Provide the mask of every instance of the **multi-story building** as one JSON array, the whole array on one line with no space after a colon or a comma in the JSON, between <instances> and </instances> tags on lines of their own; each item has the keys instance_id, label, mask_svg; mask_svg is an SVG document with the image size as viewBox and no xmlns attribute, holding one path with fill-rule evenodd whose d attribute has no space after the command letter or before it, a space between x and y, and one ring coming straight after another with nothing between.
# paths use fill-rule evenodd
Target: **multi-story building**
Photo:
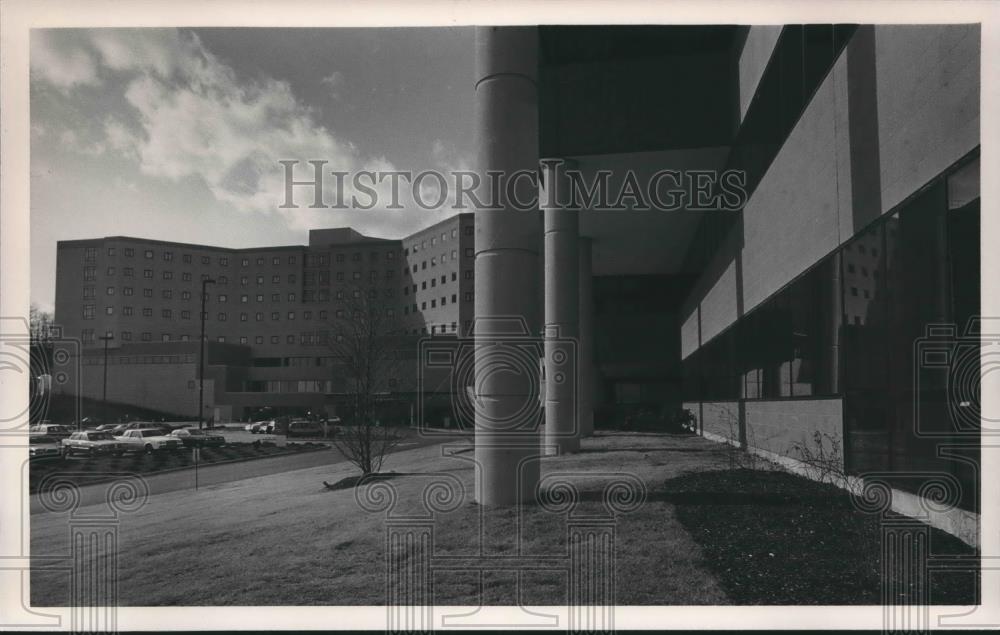
<instances>
[{"instance_id":1,"label":"multi-story building","mask_svg":"<svg viewBox=\"0 0 1000 635\"><path fill-rule=\"evenodd\" d=\"M471 321L473 215L461 213L401 241L369 237L348 228L311 230L308 245L234 249L119 236L58 242L55 318L66 337L80 337L85 366L104 364L103 337L109 337L107 401L156 407L170 413L196 416L197 344L201 333L201 290L205 289L205 334L210 345L206 352L206 402L212 417L242 418L265 406L281 410L322 410L333 403L338 389L330 331L360 306L384 312L383 319L409 336L454 332ZM80 389L85 397L100 398L104 391L103 373L83 372ZM400 393L413 391L415 371L405 370L393 385Z\"/></svg>"},{"instance_id":2,"label":"multi-story building","mask_svg":"<svg viewBox=\"0 0 1000 635\"><path fill-rule=\"evenodd\" d=\"M462 214L431 226L403 239L402 296L403 327L412 334L460 333L466 336L472 324L474 305L473 301L474 259L473 247L474 223L472 214Z\"/></svg>"}]
</instances>

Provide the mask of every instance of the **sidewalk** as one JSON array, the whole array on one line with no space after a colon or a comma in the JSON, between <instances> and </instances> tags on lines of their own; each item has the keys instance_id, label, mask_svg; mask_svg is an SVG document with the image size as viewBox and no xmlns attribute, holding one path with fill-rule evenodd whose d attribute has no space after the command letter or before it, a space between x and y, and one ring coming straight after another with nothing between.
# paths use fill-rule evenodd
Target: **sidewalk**
<instances>
[{"instance_id":1,"label":"sidewalk","mask_svg":"<svg viewBox=\"0 0 1000 635\"><path fill-rule=\"evenodd\" d=\"M361 510L352 489L330 491L322 485L357 474L349 464L314 467L286 473L152 496L142 509L122 516L120 526L119 605L232 605L383 604L385 600L384 556L385 514ZM389 481L397 496L396 514L417 513L434 472L454 476L464 489L464 499L454 511L434 515L435 554L471 555L483 549L517 549L511 542L519 527L522 553L543 556L565 554L565 517L534 506L520 520L512 510L486 512L485 527L494 529L481 534L483 509L472 503L473 475L470 451L443 456L443 446L437 445L402 451L387 458L384 470L403 474ZM677 519L672 504L653 495L635 511L619 516L616 526L617 602L624 604L724 604L728 601L717 580L706 569L698 546ZM603 507L594 496L615 475L632 474L653 494L665 480L685 473L726 468L725 449L701 438L635 433L602 433L584 441L581 453L545 460L542 475L561 472L580 489L587 512ZM31 550L35 555L67 552L67 515L47 514L32 517ZM480 587L472 572L462 571L435 576L435 601L439 604L479 604ZM564 573L525 574L523 595L533 603L557 604L565 602ZM69 582L63 574L36 572L32 577L32 603L39 605L64 603ZM487 604L515 602L514 582L506 571L485 576L482 601Z\"/></svg>"}]
</instances>

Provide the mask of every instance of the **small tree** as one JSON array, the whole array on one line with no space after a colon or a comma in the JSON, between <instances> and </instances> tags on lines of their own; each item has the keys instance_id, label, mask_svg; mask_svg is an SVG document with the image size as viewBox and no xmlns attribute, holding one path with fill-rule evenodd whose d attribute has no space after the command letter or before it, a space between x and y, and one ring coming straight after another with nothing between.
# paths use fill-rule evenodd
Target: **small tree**
<instances>
[{"instance_id":1,"label":"small tree","mask_svg":"<svg viewBox=\"0 0 1000 635\"><path fill-rule=\"evenodd\" d=\"M380 470L386 455L399 442L399 436L377 420L379 406L390 392L398 378L403 358L400 349L405 339L399 330L391 307L378 302L377 291L374 287L367 289L357 288L346 290L347 299L343 305L342 314L333 320L327 343L337 362L334 372L344 383L354 409L352 419L333 435L333 442L339 451L365 475L376 473Z\"/></svg>"}]
</instances>

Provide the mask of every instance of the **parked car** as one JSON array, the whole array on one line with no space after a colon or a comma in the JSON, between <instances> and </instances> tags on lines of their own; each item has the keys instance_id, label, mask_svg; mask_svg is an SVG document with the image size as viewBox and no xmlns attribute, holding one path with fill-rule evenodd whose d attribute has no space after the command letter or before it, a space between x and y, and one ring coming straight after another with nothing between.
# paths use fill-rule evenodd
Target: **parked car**
<instances>
[{"instance_id":1,"label":"parked car","mask_svg":"<svg viewBox=\"0 0 1000 635\"><path fill-rule=\"evenodd\" d=\"M56 459L61 458L62 454L61 440L55 437L39 434L29 436L29 460L35 460Z\"/></svg>"},{"instance_id":2,"label":"parked car","mask_svg":"<svg viewBox=\"0 0 1000 635\"><path fill-rule=\"evenodd\" d=\"M290 437L319 437L323 436L323 426L320 422L308 420L293 420L287 424L287 428L284 433Z\"/></svg>"},{"instance_id":3,"label":"parked car","mask_svg":"<svg viewBox=\"0 0 1000 635\"><path fill-rule=\"evenodd\" d=\"M100 424L94 430L102 432L107 432L111 433L114 430L119 427L120 424Z\"/></svg>"},{"instance_id":4,"label":"parked car","mask_svg":"<svg viewBox=\"0 0 1000 635\"><path fill-rule=\"evenodd\" d=\"M224 436L197 429L185 428L181 428L173 431L170 435L181 440L185 447L216 447L224 445L227 442Z\"/></svg>"},{"instance_id":5,"label":"parked car","mask_svg":"<svg viewBox=\"0 0 1000 635\"><path fill-rule=\"evenodd\" d=\"M181 440L174 436L164 435L160 428L127 429L121 436L115 437L117 441L125 444L129 451L149 453L161 451L174 451L183 448Z\"/></svg>"},{"instance_id":6,"label":"parked car","mask_svg":"<svg viewBox=\"0 0 1000 635\"><path fill-rule=\"evenodd\" d=\"M89 430L72 433L70 437L62 440L63 456L71 456L75 454L81 454L93 457L94 456L113 454L120 457L128 447L118 440L108 432Z\"/></svg>"},{"instance_id":7,"label":"parked car","mask_svg":"<svg viewBox=\"0 0 1000 635\"><path fill-rule=\"evenodd\" d=\"M259 421L251 423L244 427L244 431L245 430L253 434L261 434L266 433L268 427L274 423L273 419L271 421Z\"/></svg>"},{"instance_id":8,"label":"parked car","mask_svg":"<svg viewBox=\"0 0 1000 635\"><path fill-rule=\"evenodd\" d=\"M164 436L168 435L172 432L172 428L168 425L150 422L136 421L120 425L119 431L115 436L119 436L125 432L125 431L139 429L158 429Z\"/></svg>"},{"instance_id":9,"label":"parked car","mask_svg":"<svg viewBox=\"0 0 1000 635\"><path fill-rule=\"evenodd\" d=\"M29 434L35 434L58 438L60 439L68 437L72 434L72 430L68 427L63 425L47 423L34 425L29 427Z\"/></svg>"}]
</instances>

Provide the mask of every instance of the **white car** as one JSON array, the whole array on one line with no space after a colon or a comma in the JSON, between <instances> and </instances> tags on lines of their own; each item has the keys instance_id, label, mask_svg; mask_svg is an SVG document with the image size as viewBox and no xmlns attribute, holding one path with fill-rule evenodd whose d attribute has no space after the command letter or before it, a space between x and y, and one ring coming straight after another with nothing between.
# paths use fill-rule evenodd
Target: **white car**
<instances>
[{"instance_id":1,"label":"white car","mask_svg":"<svg viewBox=\"0 0 1000 635\"><path fill-rule=\"evenodd\" d=\"M58 459L62 457L62 451L61 440L57 438L38 434L29 436L29 460Z\"/></svg>"},{"instance_id":2,"label":"white car","mask_svg":"<svg viewBox=\"0 0 1000 635\"><path fill-rule=\"evenodd\" d=\"M274 423L273 420L264 420L247 424L249 425L244 426L244 430L254 434L263 434L267 433L267 428Z\"/></svg>"},{"instance_id":3,"label":"white car","mask_svg":"<svg viewBox=\"0 0 1000 635\"><path fill-rule=\"evenodd\" d=\"M81 454L91 457L110 454L120 456L125 452L126 447L108 432L101 432L94 430L74 432L69 438L62 440L63 452L65 456L71 456L75 454Z\"/></svg>"},{"instance_id":4,"label":"white car","mask_svg":"<svg viewBox=\"0 0 1000 635\"><path fill-rule=\"evenodd\" d=\"M117 441L126 445L129 451L150 453L155 452L180 450L183 446L182 441L176 437L164 435L161 429L152 428L126 430L121 436L115 437Z\"/></svg>"}]
</instances>

